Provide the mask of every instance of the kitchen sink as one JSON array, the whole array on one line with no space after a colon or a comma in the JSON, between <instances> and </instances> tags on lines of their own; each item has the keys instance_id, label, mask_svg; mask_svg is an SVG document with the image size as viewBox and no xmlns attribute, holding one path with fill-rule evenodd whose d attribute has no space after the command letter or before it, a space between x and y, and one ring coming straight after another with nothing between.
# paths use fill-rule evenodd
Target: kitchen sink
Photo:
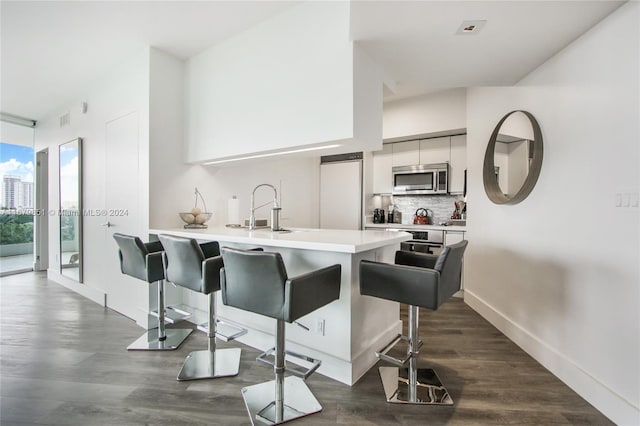
<instances>
[{"instance_id":1,"label":"kitchen sink","mask_svg":"<svg viewBox=\"0 0 640 426\"><path fill-rule=\"evenodd\" d=\"M251 231L249 232L251 232L259 234L281 234L299 232L301 231L296 230L280 229L282 230L273 231L268 227L264 227L266 228L257 228Z\"/></svg>"}]
</instances>

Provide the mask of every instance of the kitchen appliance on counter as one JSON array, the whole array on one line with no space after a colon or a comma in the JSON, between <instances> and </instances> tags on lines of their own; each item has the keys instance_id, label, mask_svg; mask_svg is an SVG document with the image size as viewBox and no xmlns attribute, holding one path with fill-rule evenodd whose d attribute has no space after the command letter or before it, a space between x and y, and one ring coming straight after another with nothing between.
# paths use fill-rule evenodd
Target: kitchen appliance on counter
<instances>
[{"instance_id":1,"label":"kitchen appliance on counter","mask_svg":"<svg viewBox=\"0 0 640 426\"><path fill-rule=\"evenodd\" d=\"M413 237L410 241L400 242L401 250L419 252L431 254L439 254L444 245L444 239L443 232L431 230L427 231L418 231L403 229L403 231L411 233Z\"/></svg>"},{"instance_id":2,"label":"kitchen appliance on counter","mask_svg":"<svg viewBox=\"0 0 640 426\"><path fill-rule=\"evenodd\" d=\"M402 223L402 213L398 206L392 203L390 204L389 205L389 209L387 219L387 223L392 224L398 224Z\"/></svg>"},{"instance_id":3,"label":"kitchen appliance on counter","mask_svg":"<svg viewBox=\"0 0 640 426\"><path fill-rule=\"evenodd\" d=\"M374 208L373 219L373 223L378 224L386 223L385 222L385 211L382 209L376 208L375 210Z\"/></svg>"},{"instance_id":4,"label":"kitchen appliance on counter","mask_svg":"<svg viewBox=\"0 0 640 426\"><path fill-rule=\"evenodd\" d=\"M448 190L448 171L449 167L448 163L405 166L392 167L393 185L393 195L412 195L435 194L447 194Z\"/></svg>"},{"instance_id":5,"label":"kitchen appliance on counter","mask_svg":"<svg viewBox=\"0 0 640 426\"><path fill-rule=\"evenodd\" d=\"M414 216L413 220L413 224L418 225L427 225L432 224L432 222L433 212L429 209L422 208L418 208Z\"/></svg>"}]
</instances>

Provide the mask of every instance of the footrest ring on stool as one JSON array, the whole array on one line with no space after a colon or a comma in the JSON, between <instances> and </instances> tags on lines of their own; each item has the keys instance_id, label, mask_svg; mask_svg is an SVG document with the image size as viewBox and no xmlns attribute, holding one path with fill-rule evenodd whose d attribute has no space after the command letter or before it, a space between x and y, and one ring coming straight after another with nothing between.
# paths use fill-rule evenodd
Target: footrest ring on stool
<instances>
[{"instance_id":1,"label":"footrest ring on stool","mask_svg":"<svg viewBox=\"0 0 640 426\"><path fill-rule=\"evenodd\" d=\"M300 367L298 368L285 366L285 371L290 373L305 380L318 369L321 364L321 361L299 353L285 350L285 357L288 356L299 359L312 365L308 368ZM272 347L258 356L256 359L257 361L270 366L274 366L274 362L266 358L270 357L274 357L275 347Z\"/></svg>"},{"instance_id":2,"label":"footrest ring on stool","mask_svg":"<svg viewBox=\"0 0 640 426\"><path fill-rule=\"evenodd\" d=\"M248 330L228 320L221 318L216 318L216 338L226 342L234 340L246 334L247 334ZM208 322L198 324L197 329L203 332L208 333Z\"/></svg>"},{"instance_id":3,"label":"footrest ring on stool","mask_svg":"<svg viewBox=\"0 0 640 426\"><path fill-rule=\"evenodd\" d=\"M386 355L395 345L401 341L409 343L409 337L399 334L395 338L380 351L375 353L377 358L385 361L395 365L399 367L404 367L408 362L410 358L410 353L403 359L399 359ZM418 340L418 350L422 347L423 343L421 340Z\"/></svg>"},{"instance_id":4,"label":"footrest ring on stool","mask_svg":"<svg viewBox=\"0 0 640 426\"><path fill-rule=\"evenodd\" d=\"M188 319L192 315L191 313L172 306L169 306L165 308L164 320L165 324L174 324L183 320ZM149 314L157 319L159 317L158 310L156 309L150 312Z\"/></svg>"}]
</instances>

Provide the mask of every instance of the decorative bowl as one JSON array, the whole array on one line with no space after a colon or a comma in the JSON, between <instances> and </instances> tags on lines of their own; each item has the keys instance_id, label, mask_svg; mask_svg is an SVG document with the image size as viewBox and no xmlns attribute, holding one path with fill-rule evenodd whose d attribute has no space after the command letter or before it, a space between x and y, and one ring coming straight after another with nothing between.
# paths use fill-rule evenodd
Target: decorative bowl
<instances>
[{"instance_id":1,"label":"decorative bowl","mask_svg":"<svg viewBox=\"0 0 640 426\"><path fill-rule=\"evenodd\" d=\"M184 228L207 228L206 222L212 217L212 213L208 212L202 212L195 214L191 212L180 212L179 215L181 219L185 222Z\"/></svg>"}]
</instances>

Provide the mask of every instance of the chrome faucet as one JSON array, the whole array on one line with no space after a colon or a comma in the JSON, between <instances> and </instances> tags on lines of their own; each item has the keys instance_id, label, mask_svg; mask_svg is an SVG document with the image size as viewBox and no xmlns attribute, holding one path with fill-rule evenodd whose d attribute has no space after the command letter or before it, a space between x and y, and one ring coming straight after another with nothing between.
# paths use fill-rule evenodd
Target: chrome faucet
<instances>
[{"instance_id":1,"label":"chrome faucet","mask_svg":"<svg viewBox=\"0 0 640 426\"><path fill-rule=\"evenodd\" d=\"M271 213L271 230L276 231L280 230L280 213L281 209L279 206L277 198L277 192L276 188L272 185L268 184L260 184L254 188L251 197L250 211L249 226L249 230L255 229L255 220L256 222L255 213L256 210L269 204L273 203L273 207ZM266 203L254 208L255 200L255 193L257 189L264 186L272 188L274 192L274 197L273 201Z\"/></svg>"}]
</instances>

